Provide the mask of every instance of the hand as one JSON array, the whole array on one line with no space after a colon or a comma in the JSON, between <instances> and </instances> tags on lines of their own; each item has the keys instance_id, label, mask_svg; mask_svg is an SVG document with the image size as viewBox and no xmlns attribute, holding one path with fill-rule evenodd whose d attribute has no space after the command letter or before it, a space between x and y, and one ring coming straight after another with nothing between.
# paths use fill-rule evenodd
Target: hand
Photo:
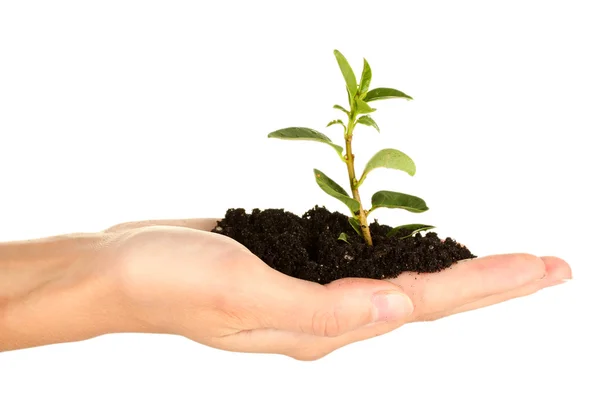
<instances>
[{"instance_id":1,"label":"hand","mask_svg":"<svg viewBox=\"0 0 600 400\"><path fill-rule=\"evenodd\" d=\"M430 274L403 273L398 278L387 281L349 278L322 285L292 278L273 270L241 245L228 237L207 232L215 226L215 220L180 220L176 221L152 221L119 225L110 229L109 233L119 233L119 238L109 246L112 261L109 276L116 282L128 308L149 332L178 334L209 346L230 351L284 354L300 360L316 360L343 346L389 332L409 322L428 321L487 306L530 294L546 287L558 284L571 277L570 267L563 261L553 257L537 257L526 254L498 255L463 261L438 273Z\"/></svg>"}]
</instances>

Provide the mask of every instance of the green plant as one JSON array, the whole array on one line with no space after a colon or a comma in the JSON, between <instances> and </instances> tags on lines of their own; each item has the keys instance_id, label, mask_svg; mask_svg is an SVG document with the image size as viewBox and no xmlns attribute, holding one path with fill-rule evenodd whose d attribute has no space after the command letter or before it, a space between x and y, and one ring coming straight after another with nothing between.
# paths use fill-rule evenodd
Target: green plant
<instances>
[{"instance_id":1,"label":"green plant","mask_svg":"<svg viewBox=\"0 0 600 400\"><path fill-rule=\"evenodd\" d=\"M344 128L345 152L343 147L335 144L325 135L313 129L300 127L292 127L278 130L268 134L269 138L316 141L327 144L334 149L342 161L346 164L352 196L347 193L344 189L321 171L314 169L315 180L323 191L344 203L352 213L349 222L357 233L362 236L368 245L373 245L367 217L377 208L399 208L415 213L420 213L428 210L425 201L412 195L385 190L376 192L372 196L370 209L366 210L360 197L359 189L370 172L377 168L388 168L403 171L412 176L416 173L416 166L412 159L403 152L393 149L385 149L378 152L368 161L361 175L357 175L355 169L355 158L352 147L352 142L355 126L360 124L372 127L379 132L380 130L377 124L369 114L377 111L369 104L374 101L395 98L410 100L413 98L398 90L384 87L369 90L372 74L369 63L364 59L363 72L359 83L347 59L336 49L334 54L345 81L348 96L349 110L339 105L334 105L334 108L344 113L348 119L346 123L340 119L333 120L326 126L340 125ZM418 232L434 228L432 225L410 224L396 227L389 232L388 237L401 232L411 232L405 238ZM338 239L347 241L347 236L343 232Z\"/></svg>"}]
</instances>

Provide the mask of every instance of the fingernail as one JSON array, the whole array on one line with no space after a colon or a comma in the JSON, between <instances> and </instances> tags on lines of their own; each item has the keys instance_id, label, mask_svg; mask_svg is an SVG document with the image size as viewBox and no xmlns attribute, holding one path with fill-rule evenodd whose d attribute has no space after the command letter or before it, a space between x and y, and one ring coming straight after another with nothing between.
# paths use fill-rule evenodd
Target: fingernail
<instances>
[{"instance_id":1,"label":"fingernail","mask_svg":"<svg viewBox=\"0 0 600 400\"><path fill-rule=\"evenodd\" d=\"M565 278L551 283L546 286L547 287L557 286L558 285L571 281L571 279L569 278Z\"/></svg>"},{"instance_id":2,"label":"fingernail","mask_svg":"<svg viewBox=\"0 0 600 400\"><path fill-rule=\"evenodd\" d=\"M372 300L375 308L374 317L374 322L391 321L395 321L403 319L407 317L412 313L414 308L412 302L408 296L401 292L397 291L384 291L375 293Z\"/></svg>"}]
</instances>

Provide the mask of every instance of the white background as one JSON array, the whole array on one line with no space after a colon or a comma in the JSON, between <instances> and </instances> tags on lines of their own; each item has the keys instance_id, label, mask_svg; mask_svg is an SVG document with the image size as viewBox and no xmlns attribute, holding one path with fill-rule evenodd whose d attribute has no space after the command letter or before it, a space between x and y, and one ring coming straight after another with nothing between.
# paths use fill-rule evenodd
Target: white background
<instances>
[{"instance_id":1,"label":"white background","mask_svg":"<svg viewBox=\"0 0 600 400\"><path fill-rule=\"evenodd\" d=\"M383 132L357 127L355 150L359 169L376 150L390 146L408 153L418 165L413 178L394 171L377 170L364 185L364 197L379 189L399 190L425 198L431 210L417 217L397 211L377 211L380 222L391 224L414 222L435 224L441 236L451 236L468 245L476 255L516 252L561 256L572 265L575 280L523 299L430 323L413 324L388 335L346 347L317 362L305 363L279 356L235 354L210 349L178 337L118 334L88 341L0 354L0 399L195 399L248 398L277 399L456 398L467 399L600 398L597 380L598 340L598 247L595 234L599 224L598 161L600 66L598 55L600 32L593 1L407 2L304 1L298 2L99 1L0 1L0 241L26 239L63 233L100 230L116 223L141 219L222 216L228 207L284 208L300 214L317 203L344 212L343 205L320 191L311 174L315 167L344 183L344 171L331 148L315 143L282 142L265 138L270 131L289 126L309 126L341 141L341 129L324 125L340 115L331 105L346 101L343 82L332 52L336 48L343 52L359 74L365 56L373 68L373 86L391 86L407 92L416 100L380 102L374 115Z\"/></svg>"}]
</instances>

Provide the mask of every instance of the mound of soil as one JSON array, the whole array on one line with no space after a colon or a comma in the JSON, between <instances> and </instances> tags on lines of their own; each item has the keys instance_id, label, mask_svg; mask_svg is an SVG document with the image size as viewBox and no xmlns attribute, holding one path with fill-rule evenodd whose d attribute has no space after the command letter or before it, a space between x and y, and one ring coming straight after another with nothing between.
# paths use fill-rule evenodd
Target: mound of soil
<instances>
[{"instance_id":1,"label":"mound of soil","mask_svg":"<svg viewBox=\"0 0 600 400\"><path fill-rule=\"evenodd\" d=\"M411 237L400 239L411 232L400 232L389 239L386 235L391 227L374 222L370 224L373 246L367 246L362 239L349 224L347 216L318 206L305 213L302 217L282 209L255 209L249 214L243 209L229 209L224 217L212 231L228 236L242 244L271 267L290 276L324 284L341 278L352 277L380 279L393 278L406 271L422 272L437 272L450 266L457 261L476 257L466 248L449 237L442 241L433 231L423 235L419 233ZM349 243L337 239L342 232L347 234Z\"/></svg>"}]
</instances>

